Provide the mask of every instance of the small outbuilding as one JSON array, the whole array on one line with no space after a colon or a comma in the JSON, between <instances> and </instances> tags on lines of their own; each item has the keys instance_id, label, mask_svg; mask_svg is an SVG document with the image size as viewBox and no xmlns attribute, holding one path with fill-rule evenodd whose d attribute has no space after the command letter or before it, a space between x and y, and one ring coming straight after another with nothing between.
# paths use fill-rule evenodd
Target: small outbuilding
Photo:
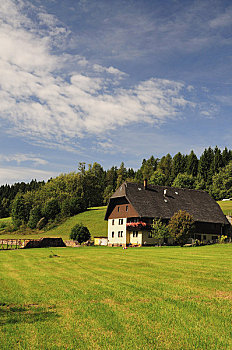
<instances>
[{"instance_id":1,"label":"small outbuilding","mask_svg":"<svg viewBox=\"0 0 232 350\"><path fill-rule=\"evenodd\" d=\"M108 244L108 238L103 236L97 236L99 237L94 237L94 245L107 246Z\"/></svg>"}]
</instances>

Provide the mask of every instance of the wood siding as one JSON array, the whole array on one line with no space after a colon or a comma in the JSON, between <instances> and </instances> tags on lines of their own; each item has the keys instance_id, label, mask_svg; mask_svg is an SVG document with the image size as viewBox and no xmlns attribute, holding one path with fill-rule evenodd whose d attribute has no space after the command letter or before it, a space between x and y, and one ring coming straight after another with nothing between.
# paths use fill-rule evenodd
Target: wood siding
<instances>
[{"instance_id":1,"label":"wood siding","mask_svg":"<svg viewBox=\"0 0 232 350\"><path fill-rule=\"evenodd\" d=\"M126 204L116 204L111 213L109 217L109 219L125 218L132 217L139 217L138 213L136 211L132 205L128 203L124 203ZM128 211L126 211L126 207L128 207Z\"/></svg>"}]
</instances>

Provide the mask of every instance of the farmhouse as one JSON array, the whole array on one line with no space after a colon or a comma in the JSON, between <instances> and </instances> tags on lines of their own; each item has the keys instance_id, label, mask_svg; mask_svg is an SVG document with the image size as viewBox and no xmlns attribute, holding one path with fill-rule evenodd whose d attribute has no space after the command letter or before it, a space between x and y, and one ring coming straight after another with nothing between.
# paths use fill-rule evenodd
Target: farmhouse
<instances>
[{"instance_id":1,"label":"farmhouse","mask_svg":"<svg viewBox=\"0 0 232 350\"><path fill-rule=\"evenodd\" d=\"M181 210L185 210L193 216L195 223L195 231L193 239L198 239L205 242L215 240L222 234L228 234L230 231L230 224L215 200L210 197L208 193L201 190L195 190L179 188L159 186L148 185L146 179L143 184L126 182L121 185L111 197L106 211L105 220L108 220L108 246L145 245L153 245L157 243L151 233L151 226L154 218L161 218L163 222L168 223L173 214Z\"/></svg>"}]
</instances>

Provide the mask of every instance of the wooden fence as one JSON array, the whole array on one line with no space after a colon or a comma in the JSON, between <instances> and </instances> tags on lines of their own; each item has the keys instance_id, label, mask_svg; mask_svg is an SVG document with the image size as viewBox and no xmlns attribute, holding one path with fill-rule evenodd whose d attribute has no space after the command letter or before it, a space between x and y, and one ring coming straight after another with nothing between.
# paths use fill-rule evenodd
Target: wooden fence
<instances>
[{"instance_id":1,"label":"wooden fence","mask_svg":"<svg viewBox=\"0 0 232 350\"><path fill-rule=\"evenodd\" d=\"M6 250L19 249L24 247L29 240L21 239L0 239L0 250Z\"/></svg>"}]
</instances>

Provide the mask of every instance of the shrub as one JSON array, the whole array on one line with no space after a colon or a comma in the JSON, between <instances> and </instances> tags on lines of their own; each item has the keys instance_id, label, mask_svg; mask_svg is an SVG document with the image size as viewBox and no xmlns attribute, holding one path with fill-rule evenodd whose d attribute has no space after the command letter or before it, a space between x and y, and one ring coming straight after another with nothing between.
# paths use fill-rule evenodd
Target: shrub
<instances>
[{"instance_id":1,"label":"shrub","mask_svg":"<svg viewBox=\"0 0 232 350\"><path fill-rule=\"evenodd\" d=\"M85 242L91 238L90 232L89 231L87 227L85 227L81 222L80 224L76 224L71 230L70 237L72 240L77 240L80 244L84 242Z\"/></svg>"},{"instance_id":2,"label":"shrub","mask_svg":"<svg viewBox=\"0 0 232 350\"><path fill-rule=\"evenodd\" d=\"M225 243L228 237L225 235L223 235L218 238L218 243L222 244Z\"/></svg>"},{"instance_id":3,"label":"shrub","mask_svg":"<svg viewBox=\"0 0 232 350\"><path fill-rule=\"evenodd\" d=\"M155 219L153 220L152 229L152 234L154 238L158 240L160 246L162 242L166 243L165 242L170 235L169 233L168 226L163 223L161 219Z\"/></svg>"},{"instance_id":4,"label":"shrub","mask_svg":"<svg viewBox=\"0 0 232 350\"><path fill-rule=\"evenodd\" d=\"M169 232L171 236L177 244L182 246L187 243L188 239L190 238L191 234L194 230L194 222L193 218L189 213L185 211L180 210L172 216L168 225Z\"/></svg>"}]
</instances>

